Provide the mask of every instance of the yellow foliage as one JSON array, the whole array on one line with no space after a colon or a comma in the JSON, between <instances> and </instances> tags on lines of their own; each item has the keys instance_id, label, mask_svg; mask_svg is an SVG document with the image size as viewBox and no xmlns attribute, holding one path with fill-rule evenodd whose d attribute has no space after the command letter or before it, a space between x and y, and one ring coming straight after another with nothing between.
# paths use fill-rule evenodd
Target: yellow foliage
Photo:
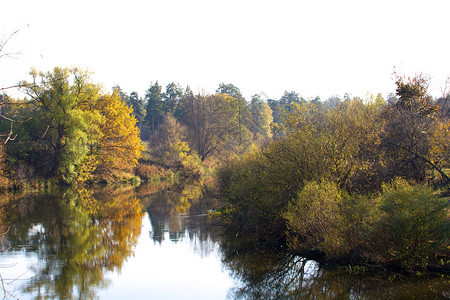
<instances>
[{"instance_id":1,"label":"yellow foliage","mask_svg":"<svg viewBox=\"0 0 450 300\"><path fill-rule=\"evenodd\" d=\"M431 161L436 164L438 163L442 166L447 166L450 162L450 120L444 120L437 123L435 129L432 134L431 139L431 144L430 153Z\"/></svg>"},{"instance_id":2,"label":"yellow foliage","mask_svg":"<svg viewBox=\"0 0 450 300\"><path fill-rule=\"evenodd\" d=\"M98 213L98 204L97 200L93 197L92 191L82 188L83 189L78 189L77 192L79 199L80 206L83 212L87 214L92 216Z\"/></svg>"},{"instance_id":3,"label":"yellow foliage","mask_svg":"<svg viewBox=\"0 0 450 300\"><path fill-rule=\"evenodd\" d=\"M102 218L113 219L117 221L121 221L123 219L127 217L132 216L142 215L142 206L139 201L137 197L130 198L126 195L120 195L106 201L102 201L99 204L99 213Z\"/></svg>"},{"instance_id":4,"label":"yellow foliage","mask_svg":"<svg viewBox=\"0 0 450 300\"><path fill-rule=\"evenodd\" d=\"M96 156L94 155L87 155L83 160L80 165L77 166L78 170L76 180L75 178L75 183L78 184L82 184L89 180L93 177L93 173L97 167L99 162Z\"/></svg>"},{"instance_id":5,"label":"yellow foliage","mask_svg":"<svg viewBox=\"0 0 450 300\"><path fill-rule=\"evenodd\" d=\"M118 94L115 92L111 95L104 95L98 100L94 108L99 111L102 116L102 120L100 126L101 136L97 144L97 152L98 158L103 167L109 170L114 169L122 169L129 170L136 166L141 155L145 148L141 141L139 129L136 125L137 121L132 114L132 109L124 104Z\"/></svg>"}]
</instances>

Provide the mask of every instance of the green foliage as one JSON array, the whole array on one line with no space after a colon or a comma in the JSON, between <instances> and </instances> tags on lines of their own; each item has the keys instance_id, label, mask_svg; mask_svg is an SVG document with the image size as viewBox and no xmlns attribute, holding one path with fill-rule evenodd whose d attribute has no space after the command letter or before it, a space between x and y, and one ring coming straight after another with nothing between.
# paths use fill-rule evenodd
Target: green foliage
<instances>
[{"instance_id":1,"label":"green foliage","mask_svg":"<svg viewBox=\"0 0 450 300\"><path fill-rule=\"evenodd\" d=\"M288 179L296 180L293 178L283 178L280 173L276 173L278 167L267 159L264 152L257 149L253 151L245 154L242 158L232 157L218 172L218 180L222 193L233 207L230 211L232 215L230 218L235 220L235 224L238 230L256 239L276 242L284 239L285 226L280 214L287 202L288 198L281 196L290 193Z\"/></svg>"},{"instance_id":2,"label":"green foliage","mask_svg":"<svg viewBox=\"0 0 450 300\"><path fill-rule=\"evenodd\" d=\"M370 149L370 145L376 143L376 122L372 122L377 115L370 112L380 109L371 105L364 105L358 100L342 104L334 110L322 110L312 105L293 106L290 114L286 116L281 129L285 132L285 136L272 142L261 150L257 150L227 164L223 168L218 174L224 196L229 199L232 204L236 206L239 217L248 227L252 231L278 238L284 236L285 220L280 217L290 200L296 197L307 182L317 180L321 178L326 181L335 182L339 188L346 187L350 189L357 185L360 174L367 171L372 163L376 160L377 154ZM267 230L268 226L260 228L261 224L272 224L271 230Z\"/></svg>"},{"instance_id":3,"label":"green foliage","mask_svg":"<svg viewBox=\"0 0 450 300\"><path fill-rule=\"evenodd\" d=\"M232 158L217 172L222 195L229 200L226 211L222 212L230 226L254 240L286 241L292 249L315 251L324 254L326 258L355 263L365 262L398 265L408 269L426 268L428 264L436 264L439 258L447 255L448 209L446 200L439 199L422 183L428 170L432 168L445 175L438 167L448 165L445 150L448 132L445 120L436 121L434 117L417 113L413 110L386 105L380 96L371 97L366 101L357 98L320 105L312 103L301 105L291 103L277 126L277 137L274 141L239 158ZM411 186L401 185L387 189L382 182L388 182L399 173L408 176L415 184ZM396 146L388 146L388 138L395 142Z\"/></svg>"},{"instance_id":4,"label":"green foliage","mask_svg":"<svg viewBox=\"0 0 450 300\"><path fill-rule=\"evenodd\" d=\"M183 92L180 86L172 82L166 86L166 91L163 95L164 101L164 111L173 115L179 110L179 105L183 96Z\"/></svg>"},{"instance_id":5,"label":"green foliage","mask_svg":"<svg viewBox=\"0 0 450 300\"><path fill-rule=\"evenodd\" d=\"M145 121L150 127L152 133L154 133L157 128L160 124L163 116L163 109L162 96L161 87L156 80L156 83L150 86L146 93L145 98L146 102L146 112Z\"/></svg>"},{"instance_id":6,"label":"green foliage","mask_svg":"<svg viewBox=\"0 0 450 300\"><path fill-rule=\"evenodd\" d=\"M37 174L43 177L56 179L67 184L81 184L93 177L89 176L95 171L111 177L113 172L119 169L122 174L124 170L132 169L137 162L143 149L136 124L136 119L131 115L132 109L127 107L123 98L127 98L119 88L111 95L103 95L99 85L92 83L89 74L76 68L56 68L52 72L38 73L33 69L31 73L32 82L22 82L21 85L32 100L26 102L36 108L30 114L31 119L20 124L21 135L15 142L8 146L9 153L17 160L33 167ZM121 173L117 178L124 177ZM27 112L26 108L21 112Z\"/></svg>"},{"instance_id":7,"label":"green foliage","mask_svg":"<svg viewBox=\"0 0 450 300\"><path fill-rule=\"evenodd\" d=\"M382 261L386 263L397 264L409 269L425 269L429 263L435 262L439 255L448 254L448 235L450 227L448 204L448 199L438 197L429 187L421 185L411 185L402 180L398 180L384 187L383 192L379 199L380 209L383 215L377 227L379 231L373 240L379 246L378 250Z\"/></svg>"},{"instance_id":8,"label":"green foliage","mask_svg":"<svg viewBox=\"0 0 450 300\"><path fill-rule=\"evenodd\" d=\"M133 114L136 118L138 122L139 126L144 121L145 113L145 109L143 99L139 97L137 92L132 92L129 97L131 107L133 108Z\"/></svg>"},{"instance_id":9,"label":"green foliage","mask_svg":"<svg viewBox=\"0 0 450 300\"><path fill-rule=\"evenodd\" d=\"M286 211L283 215L286 220L289 234L288 245L294 249L305 249L318 250L328 254L341 255L340 251L343 247L344 241L343 236L340 231L342 228L342 220L340 214L340 207L342 204L342 196L338 187L334 182L319 182L313 181L305 184L304 188L299 192L297 196L287 207Z\"/></svg>"},{"instance_id":10,"label":"green foliage","mask_svg":"<svg viewBox=\"0 0 450 300\"><path fill-rule=\"evenodd\" d=\"M317 251L325 255L327 259L333 259L351 262L360 261L366 254L371 244L372 227L379 219L379 214L373 200L369 196L359 195L350 195L338 187L335 182L327 181L312 181L306 183L304 187L287 207L283 215L287 223L288 231L288 245L291 249L300 250Z\"/></svg>"},{"instance_id":11,"label":"green foliage","mask_svg":"<svg viewBox=\"0 0 450 300\"><path fill-rule=\"evenodd\" d=\"M100 114L86 109L86 104L97 100L100 88L91 82L88 73L75 68L71 69L65 68L55 68L53 72L41 73L32 70L33 83L24 82L20 84L25 87L26 92L37 106L36 121L41 122L40 127L47 127L41 140L51 146L46 148L53 159L51 163L50 177L57 177L68 184L76 178L76 167L88 152L89 140L92 136L97 136L96 127L100 120Z\"/></svg>"},{"instance_id":12,"label":"green foliage","mask_svg":"<svg viewBox=\"0 0 450 300\"><path fill-rule=\"evenodd\" d=\"M447 199L439 198L430 187L422 185L411 185L402 180L397 180L391 184L385 185L382 194L377 198L359 195L346 195L333 182L308 182L297 196L287 207L283 215L287 223L288 233L288 245L291 249L302 250L314 250L324 254L327 259L335 259L355 263L368 262L395 266L410 270L425 270L430 264L434 267L438 266L440 258L448 256L448 234L450 225Z\"/></svg>"}]
</instances>

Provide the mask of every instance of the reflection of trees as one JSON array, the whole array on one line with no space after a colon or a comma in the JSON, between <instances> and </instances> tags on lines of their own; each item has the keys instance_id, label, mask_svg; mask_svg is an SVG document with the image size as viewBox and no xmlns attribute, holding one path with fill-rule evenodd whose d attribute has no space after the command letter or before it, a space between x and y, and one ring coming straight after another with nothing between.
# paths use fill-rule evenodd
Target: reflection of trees
<instances>
[{"instance_id":1,"label":"reflection of trees","mask_svg":"<svg viewBox=\"0 0 450 300\"><path fill-rule=\"evenodd\" d=\"M164 239L165 233L169 232L169 237L172 242L176 242L188 238L194 250L203 256L207 256L214 248L219 236L219 228L212 225L207 215L207 210L217 205L216 200L203 195L203 186L195 182L189 182L181 185L176 185L159 190L151 195L147 205L147 209L152 227L151 237L154 242L161 243Z\"/></svg>"},{"instance_id":2,"label":"reflection of trees","mask_svg":"<svg viewBox=\"0 0 450 300\"><path fill-rule=\"evenodd\" d=\"M58 193L28 197L19 203L13 210L11 217L11 229L15 232L7 241L14 249L22 245L27 245L26 251L36 252L40 263L32 268L35 275L24 289L26 293L31 293L37 297L67 299L76 298L85 299L94 298L96 289L107 286L108 282L104 277L104 271L109 270L120 269L124 260L132 254L132 250L140 233L140 228L142 220L141 208L137 200L130 197L126 194L116 194L102 201L92 197L92 193L86 190L77 192L68 190L63 193Z\"/></svg>"},{"instance_id":3,"label":"reflection of trees","mask_svg":"<svg viewBox=\"0 0 450 300\"><path fill-rule=\"evenodd\" d=\"M316 262L307 260L299 256L284 252L271 253L263 250L258 250L254 244L249 245L234 236L226 236L222 238L221 247L223 257L222 261L225 267L230 270L233 277L241 282L240 286L233 289L228 296L233 299L411 299L415 298L426 299L443 299L449 296L448 288L448 282L439 277L431 278L418 277L414 278L403 276L396 274L397 278L392 279L392 275L385 272L371 273L353 273L348 270L331 270L320 267Z\"/></svg>"},{"instance_id":4,"label":"reflection of trees","mask_svg":"<svg viewBox=\"0 0 450 300\"><path fill-rule=\"evenodd\" d=\"M315 265L310 261L298 256L286 253L271 253L255 249L254 245L246 245L240 240L230 236L223 239L221 245L223 256L222 262L243 285L232 290L232 298L267 299L285 298L296 294L296 292L310 276L309 272Z\"/></svg>"}]
</instances>

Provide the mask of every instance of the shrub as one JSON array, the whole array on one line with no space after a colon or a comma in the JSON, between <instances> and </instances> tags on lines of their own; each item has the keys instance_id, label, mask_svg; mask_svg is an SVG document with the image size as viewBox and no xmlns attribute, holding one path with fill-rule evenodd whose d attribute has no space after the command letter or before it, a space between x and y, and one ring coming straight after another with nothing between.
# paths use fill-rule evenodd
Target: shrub
<instances>
[{"instance_id":1,"label":"shrub","mask_svg":"<svg viewBox=\"0 0 450 300\"><path fill-rule=\"evenodd\" d=\"M380 209L383 215L377 227L378 231L374 238L374 244L378 244L378 253L383 263L394 264L407 269L424 269L429 264L437 260L439 255L444 255L448 245L449 219L448 200L437 196L430 187L422 185L411 185L401 180L397 180L392 183L384 186L383 192L379 199Z\"/></svg>"},{"instance_id":2,"label":"shrub","mask_svg":"<svg viewBox=\"0 0 450 300\"><path fill-rule=\"evenodd\" d=\"M259 240L276 243L284 239L285 227L285 223L281 215L289 198L285 198L280 196L289 186L278 181L280 178L275 172L275 168L259 150L245 154L242 158L234 157L224 164L218 171L218 181L221 194L224 198L228 199L229 203L233 208L228 211L233 215L228 217L229 220L234 220L232 223L241 234L246 236L253 240Z\"/></svg>"},{"instance_id":3,"label":"shrub","mask_svg":"<svg viewBox=\"0 0 450 300\"><path fill-rule=\"evenodd\" d=\"M196 178L199 178L203 173L203 167L202 162L199 156L195 153L191 153L183 157L181 161L182 169L182 173L185 177L189 177L192 176Z\"/></svg>"},{"instance_id":4,"label":"shrub","mask_svg":"<svg viewBox=\"0 0 450 300\"><path fill-rule=\"evenodd\" d=\"M170 178L173 176L172 172L165 169L161 167L153 165L142 163L135 168L135 174L145 181L152 180L158 180L161 178Z\"/></svg>"},{"instance_id":5,"label":"shrub","mask_svg":"<svg viewBox=\"0 0 450 300\"><path fill-rule=\"evenodd\" d=\"M343 199L340 190L334 182L325 181L323 182L311 181L306 183L304 187L298 194L294 201L288 205L286 211L283 216L286 220L288 229L288 246L295 249L317 250L324 253L329 257L340 257L345 250L345 240L342 231L343 226L340 214L340 207Z\"/></svg>"}]
</instances>

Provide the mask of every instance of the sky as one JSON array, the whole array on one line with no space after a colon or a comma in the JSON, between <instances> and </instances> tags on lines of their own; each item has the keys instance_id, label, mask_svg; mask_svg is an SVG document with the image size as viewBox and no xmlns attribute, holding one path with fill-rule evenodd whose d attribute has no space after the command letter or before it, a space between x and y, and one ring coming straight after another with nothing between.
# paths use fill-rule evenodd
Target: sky
<instances>
[{"instance_id":1,"label":"sky","mask_svg":"<svg viewBox=\"0 0 450 300\"><path fill-rule=\"evenodd\" d=\"M47 72L55 67L79 67L93 72L93 80L103 85L106 92L118 84L127 94L135 90L142 97L153 82L157 81L164 86L171 82L188 85L196 92L213 93L221 82L235 84L249 101L252 94L263 93L274 99L280 98L285 90L297 92L306 99L318 96L323 100L335 95L342 96L347 93L353 96L365 97L370 93L387 95L396 91L392 76L394 69L407 76L423 73L431 77L430 94L439 98L450 73L448 14L450 10L450 0L379 0L375 1L355 0L276 1L230 0L225 1L207 0L122 1L84 0L70 1L0 0L0 40L5 40L13 31L20 30L9 41L3 52L19 53L10 58L0 58L0 87L8 86L28 78L31 67Z\"/></svg>"}]
</instances>

